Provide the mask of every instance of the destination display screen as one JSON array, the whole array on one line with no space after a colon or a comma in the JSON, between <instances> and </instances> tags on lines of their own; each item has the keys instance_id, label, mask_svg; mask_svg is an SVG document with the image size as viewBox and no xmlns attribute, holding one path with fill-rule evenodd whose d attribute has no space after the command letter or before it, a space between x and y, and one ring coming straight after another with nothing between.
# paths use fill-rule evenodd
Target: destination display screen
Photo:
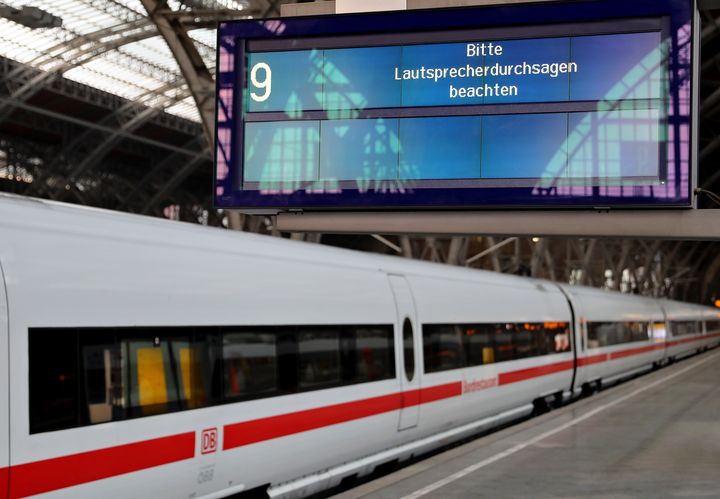
<instances>
[{"instance_id":1,"label":"destination display screen","mask_svg":"<svg viewBox=\"0 0 720 499\"><path fill-rule=\"evenodd\" d=\"M215 206L274 212L289 209L385 209L582 206L688 206L689 200L692 53L691 2L674 0L638 2L636 16L614 19L607 13L633 11L613 0L582 3L443 10L222 23L219 32L217 150ZM517 23L524 17L544 20L540 23ZM381 27L393 23L397 28L388 34Z\"/></svg>"}]
</instances>

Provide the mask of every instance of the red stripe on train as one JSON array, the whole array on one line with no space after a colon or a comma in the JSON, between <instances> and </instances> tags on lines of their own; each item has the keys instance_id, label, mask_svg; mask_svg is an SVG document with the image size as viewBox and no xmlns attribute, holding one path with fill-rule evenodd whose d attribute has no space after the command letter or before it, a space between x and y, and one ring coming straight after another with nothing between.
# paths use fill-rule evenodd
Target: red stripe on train
<instances>
[{"instance_id":1,"label":"red stripe on train","mask_svg":"<svg viewBox=\"0 0 720 499\"><path fill-rule=\"evenodd\" d=\"M660 349L665 349L665 343L659 343L661 344L656 344L625 350L613 352L610 353L610 359L624 358L625 357L651 352Z\"/></svg>"},{"instance_id":2,"label":"red stripe on train","mask_svg":"<svg viewBox=\"0 0 720 499\"><path fill-rule=\"evenodd\" d=\"M11 469L10 490L9 497L13 499L38 494L128 473L193 458L195 454L195 432L181 434L128 444L18 465L13 465Z\"/></svg>"},{"instance_id":3,"label":"red stripe on train","mask_svg":"<svg viewBox=\"0 0 720 499\"><path fill-rule=\"evenodd\" d=\"M421 390L421 403L428 403L444 399L462 395L462 382L451 383L425 388Z\"/></svg>"},{"instance_id":4,"label":"red stripe on train","mask_svg":"<svg viewBox=\"0 0 720 499\"><path fill-rule=\"evenodd\" d=\"M577 359L578 367L582 367L588 365L605 362L609 359L609 354L605 353L586 357L580 357Z\"/></svg>"},{"instance_id":5,"label":"red stripe on train","mask_svg":"<svg viewBox=\"0 0 720 499\"><path fill-rule=\"evenodd\" d=\"M716 337L720 336L720 333L714 333L698 337L687 338L679 340L675 340L667 342L667 346L670 347L688 343L701 340L705 340Z\"/></svg>"},{"instance_id":6,"label":"red stripe on train","mask_svg":"<svg viewBox=\"0 0 720 499\"><path fill-rule=\"evenodd\" d=\"M503 385L518 382L537 377L539 377L572 369L574 366L573 360L571 360L561 362L539 366L513 371L499 374L498 379L498 384Z\"/></svg>"},{"instance_id":7,"label":"red stripe on train","mask_svg":"<svg viewBox=\"0 0 720 499\"><path fill-rule=\"evenodd\" d=\"M459 381L448 384L398 393L301 411L227 425L224 427L223 450L226 450L329 426L398 410L402 408L431 402L461 395L463 387Z\"/></svg>"},{"instance_id":8,"label":"red stripe on train","mask_svg":"<svg viewBox=\"0 0 720 499\"><path fill-rule=\"evenodd\" d=\"M8 491L9 485L8 481L9 477L9 468L0 468L0 499L8 499Z\"/></svg>"}]
</instances>

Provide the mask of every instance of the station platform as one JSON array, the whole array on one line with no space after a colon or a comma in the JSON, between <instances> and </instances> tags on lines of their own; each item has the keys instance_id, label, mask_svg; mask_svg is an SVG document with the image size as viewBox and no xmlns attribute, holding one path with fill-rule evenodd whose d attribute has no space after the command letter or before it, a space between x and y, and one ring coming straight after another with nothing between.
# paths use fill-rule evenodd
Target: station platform
<instances>
[{"instance_id":1,"label":"station platform","mask_svg":"<svg viewBox=\"0 0 720 499\"><path fill-rule=\"evenodd\" d=\"M607 389L589 397L422 461L333 497L345 499L370 498L427 498L510 497L556 498L560 497L633 498L720 497L720 351L714 350Z\"/></svg>"}]
</instances>

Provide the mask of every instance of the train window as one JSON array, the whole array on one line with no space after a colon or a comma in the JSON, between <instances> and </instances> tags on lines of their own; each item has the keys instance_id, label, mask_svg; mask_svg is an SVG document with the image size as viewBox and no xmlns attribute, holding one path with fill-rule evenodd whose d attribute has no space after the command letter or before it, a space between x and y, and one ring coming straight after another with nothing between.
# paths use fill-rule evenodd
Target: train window
<instances>
[{"instance_id":1,"label":"train window","mask_svg":"<svg viewBox=\"0 0 720 499\"><path fill-rule=\"evenodd\" d=\"M224 395L223 343L222 334L220 328L210 327L194 328L192 341L187 350L180 350L180 363L183 379L183 385L185 389L184 408L189 409L203 407L219 403L228 398Z\"/></svg>"},{"instance_id":2,"label":"train window","mask_svg":"<svg viewBox=\"0 0 720 499\"><path fill-rule=\"evenodd\" d=\"M587 324L588 340L588 348L595 348L639 341L648 341L652 336L652 332L647 321L623 322L593 322L589 321Z\"/></svg>"},{"instance_id":3,"label":"train window","mask_svg":"<svg viewBox=\"0 0 720 499\"><path fill-rule=\"evenodd\" d=\"M494 324L489 326L493 329L493 333L495 356L495 361L500 362L513 360L515 358L514 351L512 331L507 329L508 324L503 323L501 324Z\"/></svg>"},{"instance_id":4,"label":"train window","mask_svg":"<svg viewBox=\"0 0 720 499\"><path fill-rule=\"evenodd\" d=\"M713 333L720 332L720 321L712 320L714 321L706 321L706 329L708 334Z\"/></svg>"},{"instance_id":5,"label":"train window","mask_svg":"<svg viewBox=\"0 0 720 499\"><path fill-rule=\"evenodd\" d=\"M493 346L493 332L487 328L472 326L465 326L463 330L464 347L468 365L475 366L486 364L490 364L495 362L495 354Z\"/></svg>"},{"instance_id":6,"label":"train window","mask_svg":"<svg viewBox=\"0 0 720 499\"><path fill-rule=\"evenodd\" d=\"M622 336L622 328L620 324L615 322L587 322L588 346L590 348L597 348L603 346L626 342ZM618 335L618 331L620 331L620 335Z\"/></svg>"},{"instance_id":7,"label":"train window","mask_svg":"<svg viewBox=\"0 0 720 499\"><path fill-rule=\"evenodd\" d=\"M224 374L224 391L226 399L245 398L274 392L278 390L278 370L277 335L270 332L252 331L236 331L229 330L223 333L222 339Z\"/></svg>"},{"instance_id":8,"label":"train window","mask_svg":"<svg viewBox=\"0 0 720 499\"><path fill-rule=\"evenodd\" d=\"M117 342L127 360L125 367L127 374L126 400L128 413L132 417L160 414L186 408L193 395L193 380L198 375L194 365L190 360L189 352L191 328L155 328L149 329L139 328L137 331L130 330L119 335Z\"/></svg>"},{"instance_id":9,"label":"train window","mask_svg":"<svg viewBox=\"0 0 720 499\"><path fill-rule=\"evenodd\" d=\"M430 325L423 328L423 345L425 364L425 372L435 372L464 367L466 364L462 334L462 327L453 325Z\"/></svg>"},{"instance_id":10,"label":"train window","mask_svg":"<svg viewBox=\"0 0 720 499\"><path fill-rule=\"evenodd\" d=\"M542 329L541 325L524 323L526 324L505 324L505 330L511 334L513 345L513 359L519 359L540 355L539 343L542 342L544 335L541 334Z\"/></svg>"},{"instance_id":11,"label":"train window","mask_svg":"<svg viewBox=\"0 0 720 499\"><path fill-rule=\"evenodd\" d=\"M702 327L700 321L672 321L671 326L672 336L681 336L701 334L702 332Z\"/></svg>"},{"instance_id":12,"label":"train window","mask_svg":"<svg viewBox=\"0 0 720 499\"><path fill-rule=\"evenodd\" d=\"M542 330L538 337L540 354L543 355L551 353L561 353L571 351L571 344L569 323L563 322L546 322L542 324Z\"/></svg>"},{"instance_id":13,"label":"train window","mask_svg":"<svg viewBox=\"0 0 720 499\"><path fill-rule=\"evenodd\" d=\"M406 318L403 324L403 358L405 374L408 381L412 381L414 377L415 373L414 344L413 326L409 318Z\"/></svg>"},{"instance_id":14,"label":"train window","mask_svg":"<svg viewBox=\"0 0 720 499\"><path fill-rule=\"evenodd\" d=\"M340 328L334 329L321 328L301 329L297 335L298 347L299 375L299 388L304 389L321 385L329 385L338 384L341 380L340 357Z\"/></svg>"},{"instance_id":15,"label":"train window","mask_svg":"<svg viewBox=\"0 0 720 499\"><path fill-rule=\"evenodd\" d=\"M631 323L627 323L630 330L631 341L646 341L651 338L651 333L647 322L635 322Z\"/></svg>"},{"instance_id":16,"label":"train window","mask_svg":"<svg viewBox=\"0 0 720 499\"><path fill-rule=\"evenodd\" d=\"M394 378L395 372L393 325L371 326L191 327L57 328L29 329L30 395L30 432L35 433L140 417L307 390Z\"/></svg>"},{"instance_id":17,"label":"train window","mask_svg":"<svg viewBox=\"0 0 720 499\"><path fill-rule=\"evenodd\" d=\"M423 346L426 372L437 372L446 370L494 363L550 354L567 352L571 351L569 323L563 322L545 322L543 323L501 323L479 324L432 324L423 326Z\"/></svg>"},{"instance_id":18,"label":"train window","mask_svg":"<svg viewBox=\"0 0 720 499\"><path fill-rule=\"evenodd\" d=\"M660 338L664 339L667 335L667 330L666 323L658 321L654 322L649 326L650 328L648 335L653 338Z\"/></svg>"},{"instance_id":19,"label":"train window","mask_svg":"<svg viewBox=\"0 0 720 499\"><path fill-rule=\"evenodd\" d=\"M344 373L344 381L357 382L373 381L395 378L395 364L393 342L393 332L391 327L379 326L376 327L356 327L348 328L347 334L343 334L343 338L347 338L344 351L344 356L350 359L342 365L355 366Z\"/></svg>"},{"instance_id":20,"label":"train window","mask_svg":"<svg viewBox=\"0 0 720 499\"><path fill-rule=\"evenodd\" d=\"M76 426L78 415L78 371L77 331L73 330L35 329L29 336L29 344L30 432L34 433L61 429Z\"/></svg>"},{"instance_id":21,"label":"train window","mask_svg":"<svg viewBox=\"0 0 720 499\"><path fill-rule=\"evenodd\" d=\"M123 383L123 360L122 351L116 341L114 331L89 329L78 331L79 341L79 347L83 369L83 390L87 412L80 415L81 422L85 424L93 424L125 418L124 388Z\"/></svg>"}]
</instances>

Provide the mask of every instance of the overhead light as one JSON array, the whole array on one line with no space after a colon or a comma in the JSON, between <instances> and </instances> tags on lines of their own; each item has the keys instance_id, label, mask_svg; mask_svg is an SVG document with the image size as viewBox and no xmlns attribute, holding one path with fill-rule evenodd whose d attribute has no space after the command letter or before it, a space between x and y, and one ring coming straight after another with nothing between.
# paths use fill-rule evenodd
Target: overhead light
<instances>
[{"instance_id":1,"label":"overhead light","mask_svg":"<svg viewBox=\"0 0 720 499\"><path fill-rule=\"evenodd\" d=\"M26 5L19 8L12 7L4 4L0 4L0 16L32 29L53 28L62 26L62 18L56 16L46 11L36 7Z\"/></svg>"}]
</instances>

